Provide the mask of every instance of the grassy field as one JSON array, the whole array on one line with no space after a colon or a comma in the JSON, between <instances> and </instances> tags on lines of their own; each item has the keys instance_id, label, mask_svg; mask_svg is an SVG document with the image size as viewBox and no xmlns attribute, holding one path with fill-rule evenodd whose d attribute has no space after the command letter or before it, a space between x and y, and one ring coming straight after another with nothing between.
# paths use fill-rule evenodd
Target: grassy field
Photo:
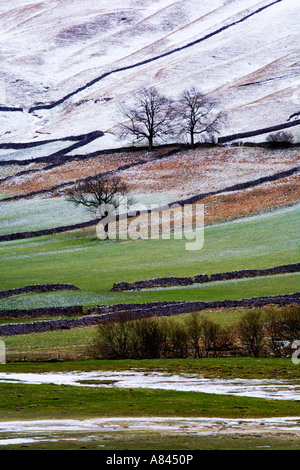
<instances>
[{"instance_id":1,"label":"grassy field","mask_svg":"<svg viewBox=\"0 0 300 470\"><path fill-rule=\"evenodd\" d=\"M1 383L1 397L0 414L6 421L11 420L77 419L86 419L96 417L133 417L144 416L167 417L171 416L184 417L212 417L235 418L257 418L277 416L300 416L300 403L281 400L268 400L256 398L227 396L206 393L143 389L125 389L94 387L81 387L62 385L35 385L13 384L13 394L11 384Z\"/></svg>"},{"instance_id":2,"label":"grassy field","mask_svg":"<svg viewBox=\"0 0 300 470\"><path fill-rule=\"evenodd\" d=\"M79 207L75 208L63 198L48 198L37 197L29 199L25 199L21 201L13 201L4 203L0 205L0 235L4 234L28 231L33 230L40 230L63 225L69 225L86 221L92 218L83 208Z\"/></svg>"},{"instance_id":3,"label":"grassy field","mask_svg":"<svg viewBox=\"0 0 300 470\"><path fill-rule=\"evenodd\" d=\"M87 291L75 292L62 292L38 294L29 294L16 296L9 298L0 300L0 309L14 309L39 308L53 306L65 306L76 305L93 306L104 303L135 302L187 300L196 300L209 301L229 299L236 299L268 295L275 295L279 293L286 294L298 292L300 283L300 274L296 273L258 278L216 282L205 285L195 285L184 287L145 290L136 292L108 293L99 294Z\"/></svg>"},{"instance_id":4,"label":"grassy field","mask_svg":"<svg viewBox=\"0 0 300 470\"><path fill-rule=\"evenodd\" d=\"M98 303L143 302L158 300L183 299L220 300L226 298L236 299L245 297L296 292L299 288L299 278L297 274L287 276L214 283L210 285L181 288L118 293L109 291L115 282L125 281L132 282L138 279L166 276L190 276L203 273L209 274L240 269L266 268L298 261L300 252L299 238L300 220L300 205L294 207L236 221L206 227L204 247L198 251L185 251L185 240L136 240L101 242L93 235L83 237L75 233L1 243L0 290L40 283L72 283L81 289L82 293L59 293L59 299L53 294L24 296L17 299L2 299L0 308L26 307L47 305L51 304L56 305L76 304L93 305Z\"/></svg>"},{"instance_id":5,"label":"grassy field","mask_svg":"<svg viewBox=\"0 0 300 470\"><path fill-rule=\"evenodd\" d=\"M72 283L81 290L21 295L0 299L0 309L77 305L89 306L127 302L146 302L162 300L199 300L208 301L292 293L300 290L300 273L217 282L183 287L154 289L131 292L112 292L111 287L117 282L168 276L190 276L244 269L263 269L279 265L298 262L300 253L299 235L300 223L300 205L205 227L205 245L200 251L186 251L185 240L136 240L100 242L92 230L72 232L52 236L0 243L0 290L35 284ZM48 385L8 384L0 381L0 421L9 421L51 419L85 419L99 417L211 417L244 419L286 416L300 416L300 402L188 392L162 391L164 390L102 388ZM101 370L114 371L133 369L151 372L203 374L207 377L255 379L284 379L294 386L300 382L300 369L287 359L221 358L100 361L90 360L89 349L95 338L97 327L88 327L4 338L8 362L0 365L0 372L56 372ZM183 432L164 435L151 431L145 433L117 432L108 436L100 431L89 441L83 433L74 433L71 440L63 432L56 436L58 441L5 446L5 449L96 449L251 449L255 448L300 449L299 439L296 435L240 436L238 440L227 434L223 436L197 436ZM245 311L236 309L229 311L205 311L205 315L223 325L230 326L237 322ZM29 318L9 320L4 317L0 323L34 321ZM11 218L8 224L22 230L22 224ZM32 206L28 203L24 216L27 220ZM182 321L183 315L177 318Z\"/></svg>"},{"instance_id":6,"label":"grassy field","mask_svg":"<svg viewBox=\"0 0 300 470\"><path fill-rule=\"evenodd\" d=\"M62 422L69 419L82 421L87 419L102 418L117 418L130 417L148 419L152 417L181 418L212 417L220 419L219 428L225 424L221 420L236 419L241 426L243 421L252 418L260 419L300 416L299 401L274 400L205 393L142 389L126 389L61 385L49 384L35 385L15 383L9 384L0 381L1 402L0 407L0 421L29 421L58 420ZM67 431L56 429L48 438L45 432L36 433L36 437L42 435L40 442L9 443L2 448L9 450L79 450L83 449L116 450L126 449L131 450L167 450L258 449L300 449L299 437L294 433L274 432L264 434L263 421L258 421L256 431L249 434L225 432L221 435L208 428L207 435L199 435L194 431L185 432L187 427L183 423L179 431L154 431L128 431L125 426L124 431L101 431L101 426L87 434L83 426L81 431ZM144 372L183 373L203 374L207 377L233 379L239 378L248 379L274 378L287 380L292 384L299 384L300 370L290 359L216 358L212 359L201 359L143 360L96 361L37 363L20 363L0 365L0 372L31 373L48 373L103 370L108 371L139 370ZM13 434L2 432L1 439L10 439Z\"/></svg>"},{"instance_id":7,"label":"grassy field","mask_svg":"<svg viewBox=\"0 0 300 470\"><path fill-rule=\"evenodd\" d=\"M5 450L44 450L48 451L55 450L83 450L88 451L98 450L109 451L118 455L118 451L125 451L133 453L138 457L140 451L167 451L177 455L182 451L194 451L194 462L196 459L195 451L200 451L199 461L202 457L202 451L251 450L257 451L262 450L300 450L299 438L293 436L281 437L275 436L261 437L257 435L248 437L225 436L206 436L188 435L181 432L176 435L170 435L154 432L143 433L139 432L116 432L108 434L104 432L93 433L93 437L87 438L85 434L79 432L73 433L71 438L67 435L61 433L53 440L35 443L25 443L20 445L10 444L5 446ZM213 456L218 458L218 453Z\"/></svg>"}]
</instances>

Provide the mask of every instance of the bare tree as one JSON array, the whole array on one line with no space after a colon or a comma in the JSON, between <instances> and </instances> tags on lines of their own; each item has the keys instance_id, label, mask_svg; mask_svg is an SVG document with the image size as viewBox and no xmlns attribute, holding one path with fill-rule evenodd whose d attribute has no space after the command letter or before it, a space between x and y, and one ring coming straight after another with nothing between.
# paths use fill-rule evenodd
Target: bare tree
<instances>
[{"instance_id":1,"label":"bare tree","mask_svg":"<svg viewBox=\"0 0 300 470\"><path fill-rule=\"evenodd\" d=\"M221 121L221 113L214 115L213 110L216 105L215 101L206 96L194 87L191 88L184 91L179 98L177 109L179 133L179 136L183 136L188 135L189 137L191 146L194 147L196 135L205 134L211 138L216 133L218 133L218 129Z\"/></svg>"},{"instance_id":2,"label":"bare tree","mask_svg":"<svg viewBox=\"0 0 300 470\"><path fill-rule=\"evenodd\" d=\"M148 147L151 152L153 148L153 143L155 138L163 138L164 136L172 134L172 124L175 114L172 100L159 93L155 87L148 89L144 89L136 95L133 107L129 108L124 104L119 105L122 116L126 119L120 125L120 130L119 134L121 138L126 138L131 135L136 142L148 141Z\"/></svg>"},{"instance_id":3,"label":"bare tree","mask_svg":"<svg viewBox=\"0 0 300 470\"><path fill-rule=\"evenodd\" d=\"M157 358L161 357L164 346L166 342L167 331L166 330L166 323L158 318L141 318L143 319L138 319L134 322L135 332L135 337L137 338L138 348L139 351L138 356L142 358Z\"/></svg>"},{"instance_id":4,"label":"bare tree","mask_svg":"<svg viewBox=\"0 0 300 470\"><path fill-rule=\"evenodd\" d=\"M205 353L208 358L209 355L211 351L214 356L216 356L217 355L218 345L219 336L221 331L221 326L217 323L211 320L204 318L202 321L202 335L201 337Z\"/></svg>"},{"instance_id":5,"label":"bare tree","mask_svg":"<svg viewBox=\"0 0 300 470\"><path fill-rule=\"evenodd\" d=\"M247 311L243 316L239 322L237 326L237 331L238 337L242 343L246 350L246 351L250 356L259 357L262 353L264 349L264 344L265 340L264 333L264 326L261 317L261 311Z\"/></svg>"},{"instance_id":6,"label":"bare tree","mask_svg":"<svg viewBox=\"0 0 300 470\"><path fill-rule=\"evenodd\" d=\"M188 335L190 339L193 351L194 351L194 357L200 357L200 346L199 344L201 336L202 330L202 321L201 317L198 312L192 312L185 320L185 324L187 329Z\"/></svg>"},{"instance_id":7,"label":"bare tree","mask_svg":"<svg viewBox=\"0 0 300 470\"><path fill-rule=\"evenodd\" d=\"M118 177L116 176L107 177L106 175L100 174L85 180L76 182L74 186L67 190L66 195L68 201L76 205L83 205L90 212L101 220L109 216L109 208L116 209L122 204L124 204L124 198L129 192L128 185ZM134 199L128 197L126 201L127 205L131 205L134 201ZM104 229L107 237L108 228L108 224L105 224ZM101 208L105 208L102 211Z\"/></svg>"},{"instance_id":8,"label":"bare tree","mask_svg":"<svg viewBox=\"0 0 300 470\"><path fill-rule=\"evenodd\" d=\"M134 343L134 323L128 314L120 314L115 319L105 322L99 324L95 339L91 347L94 357L101 358L129 358L132 354L132 347Z\"/></svg>"},{"instance_id":9,"label":"bare tree","mask_svg":"<svg viewBox=\"0 0 300 470\"><path fill-rule=\"evenodd\" d=\"M168 326L169 326L168 330L169 336L169 341L172 354L172 357L188 357L188 332L186 326L175 321L171 321Z\"/></svg>"},{"instance_id":10,"label":"bare tree","mask_svg":"<svg viewBox=\"0 0 300 470\"><path fill-rule=\"evenodd\" d=\"M76 182L75 185L66 192L68 201L72 202L76 205L83 205L92 213L96 214L100 205L105 204L111 204L114 208L118 208L120 204L121 196L125 196L129 191L126 183L116 176L108 177L102 173L91 178L81 181Z\"/></svg>"}]
</instances>

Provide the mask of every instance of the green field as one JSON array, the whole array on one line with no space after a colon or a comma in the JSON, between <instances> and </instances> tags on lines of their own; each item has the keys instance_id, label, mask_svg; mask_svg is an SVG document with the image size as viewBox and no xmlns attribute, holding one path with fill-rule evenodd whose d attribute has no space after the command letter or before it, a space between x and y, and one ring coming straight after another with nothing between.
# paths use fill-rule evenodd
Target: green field
<instances>
[{"instance_id":1,"label":"green field","mask_svg":"<svg viewBox=\"0 0 300 470\"><path fill-rule=\"evenodd\" d=\"M57 419L61 418L68 419L85 419L93 417L110 416L118 417L131 416L160 416L165 417L170 416L185 417L192 416L233 418L262 417L283 416L300 416L300 402L293 403L283 400L268 400L256 398L225 396L206 393L169 391L145 389L125 389L94 387L86 387L46 385L32 385L14 384L14 393L11 392L12 385L2 383L1 388L1 398L0 413L7 420ZM278 410L275 414L274 409Z\"/></svg>"},{"instance_id":2,"label":"green field","mask_svg":"<svg viewBox=\"0 0 300 470\"><path fill-rule=\"evenodd\" d=\"M62 360L80 358L93 357L93 351L92 347L97 338L98 327L96 326L81 328L76 328L68 330L56 330L48 332L36 333L33 335L17 335L4 338L6 350L6 357L9 364L13 361L26 359L26 361L35 360ZM204 318L208 318L224 327L230 326L235 327L237 323L245 313L245 310L236 309L231 311L206 311L201 313ZM7 319L2 319L1 323L28 322L40 320L38 319L23 318L17 319ZM183 314L172 317L172 320L181 323L191 314Z\"/></svg>"},{"instance_id":3,"label":"green field","mask_svg":"<svg viewBox=\"0 0 300 470\"><path fill-rule=\"evenodd\" d=\"M204 248L198 251L185 251L185 240L137 240L100 242L92 232L73 232L52 236L1 243L0 290L33 284L68 283L76 285L81 290L21 295L0 299L0 309L43 307L47 306L112 304L122 302L145 302L161 300L212 300L233 299L289 293L299 291L300 277L297 273L256 278L225 281L182 287L154 289L132 292L110 292L114 283L166 276L190 276L244 269L261 269L298 262L300 253L299 235L300 223L300 205L240 220L206 227ZM0 407L0 421L55 419L84 419L98 417L212 417L244 419L251 417L263 418L285 416L300 416L299 402L188 392L141 389L100 388L49 385L9 384L0 381L1 402ZM3 338L9 359L22 361L0 365L0 372L56 372L102 370L113 371L135 369L151 372L203 374L207 377L255 379L284 379L292 386L299 384L300 370L289 358L271 359L237 357L233 358L133 360L113 361L74 360L84 356L95 338L97 327L90 327ZM283 449L300 449L299 437L293 435L259 435L234 438L229 435L200 437L182 432L163 435L154 431L144 432L118 432L108 435L99 430L91 440L82 432L73 433L71 440L68 433L62 432L54 436L57 440L20 445L16 444L4 445L4 449L130 449L254 449L258 448ZM228 326L235 324L244 311L237 310L205 312L213 320ZM11 321L34 321L28 318ZM73 360L68 362L60 362L67 357ZM1 323L7 323L8 319L2 318Z\"/></svg>"},{"instance_id":4,"label":"green field","mask_svg":"<svg viewBox=\"0 0 300 470\"><path fill-rule=\"evenodd\" d=\"M1 243L0 289L8 289L32 284L57 283L71 283L80 288L81 292L70 292L20 296L17 298L1 299L0 308L25 308L48 305L68 305L75 304L90 305L125 302L145 302L157 300L215 300L244 298L255 296L291 293L299 290L300 279L298 274L213 283L208 285L118 293L109 291L115 282L125 281L132 282L139 279L167 276L191 276L203 273L207 274L242 269L262 269L284 264L298 262L300 253L299 233L300 229L300 205L293 207L239 220L206 227L204 247L198 251L185 251L185 240L135 240L101 242L93 234L83 237L77 232L46 237Z\"/></svg>"},{"instance_id":5,"label":"green field","mask_svg":"<svg viewBox=\"0 0 300 470\"><path fill-rule=\"evenodd\" d=\"M279 449L300 449L299 437L295 432L289 433L261 434L263 419L286 417L300 417L299 401L277 400L205 393L164 390L111 388L47 384L35 385L17 383L11 384L0 381L1 400L0 407L0 421L27 421L54 420L83 420L97 418L116 418L131 417L147 419L154 417L178 418L189 417L220 418L219 427L223 424L222 420L227 418L237 420L240 425L249 418L259 419L256 432L245 435L236 433L232 434L230 429L222 435L214 434L208 428L207 435L198 435L194 432L185 433L184 422L179 431L162 432L153 430L143 431L126 430L109 432L101 431L101 427L92 431L86 431L84 422L81 431L66 431L58 429L49 436L41 431L35 434L41 439L37 442L4 445L4 449L52 450L101 449L107 450L126 449L136 450L141 449L192 449L254 449L258 448ZM203 374L207 377L233 379L270 379L285 380L292 384L299 384L300 368L292 364L290 359L217 358L209 359L197 359L94 361L46 363L24 363L0 365L0 372L31 373L59 373L77 371L129 371L140 370L146 374L150 372ZM1 439L11 439L12 433L1 433Z\"/></svg>"}]
</instances>

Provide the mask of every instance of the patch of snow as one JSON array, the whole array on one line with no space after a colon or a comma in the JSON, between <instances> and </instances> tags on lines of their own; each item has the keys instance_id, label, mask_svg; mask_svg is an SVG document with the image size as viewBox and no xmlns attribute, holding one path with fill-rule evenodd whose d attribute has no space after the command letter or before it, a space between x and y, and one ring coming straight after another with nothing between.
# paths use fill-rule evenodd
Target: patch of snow
<instances>
[{"instance_id":1,"label":"patch of snow","mask_svg":"<svg viewBox=\"0 0 300 470\"><path fill-rule=\"evenodd\" d=\"M144 373L139 371L131 370L129 371L112 372L98 371L91 372L43 373L38 374L30 373L0 373L0 382L40 384L47 384L52 383L58 385L114 387L129 388L142 388L197 392L227 395L255 397L278 400L300 400L300 387L281 380L258 380L230 379L208 378L196 375L184 375L186 374L175 375L159 373ZM107 384L106 381L113 381L113 384ZM85 381L95 381L89 384Z\"/></svg>"},{"instance_id":2,"label":"patch of snow","mask_svg":"<svg viewBox=\"0 0 300 470\"><path fill-rule=\"evenodd\" d=\"M0 422L0 445L19 444L27 443L56 441L61 439L68 440L72 439L73 433L79 433L89 440L105 433L116 432L163 432L170 435L175 434L205 436L237 435L240 437L254 434L263 436L272 434L285 436L299 436L300 430L300 417L261 418L253 419L199 418L178 418L174 417L168 418L157 417L119 418L110 417L81 420L51 420L29 421ZM1 435L6 436L1 439Z\"/></svg>"},{"instance_id":3,"label":"patch of snow","mask_svg":"<svg viewBox=\"0 0 300 470\"><path fill-rule=\"evenodd\" d=\"M0 89L0 102L2 106L23 107L23 112L2 112L2 141L35 139L40 132L57 137L92 131L96 128L111 131L118 122L116 110L120 101L130 101L134 92L152 85L175 97L187 86L197 85L210 96L219 100L221 109L228 113L228 122L222 131L227 134L246 131L284 122L294 113L299 111L299 6L297 0L287 0L280 2L249 0L202 0L159 1L141 0L116 1L110 6L106 0L87 0L83 11L81 1L68 2L67 8L63 1L51 2L44 0L38 2L14 0L1 4L0 31L1 58ZM62 98L78 89L82 90L53 109L28 112L29 108L40 103L46 104ZM99 149L119 146L111 134L107 139L99 139ZM212 33L217 33L185 50L180 48ZM178 51L151 62L135 65L179 48ZM106 77L85 89L81 87L107 73ZM257 14L248 16L264 6L269 6ZM223 26L233 25L224 31Z\"/></svg>"}]
</instances>

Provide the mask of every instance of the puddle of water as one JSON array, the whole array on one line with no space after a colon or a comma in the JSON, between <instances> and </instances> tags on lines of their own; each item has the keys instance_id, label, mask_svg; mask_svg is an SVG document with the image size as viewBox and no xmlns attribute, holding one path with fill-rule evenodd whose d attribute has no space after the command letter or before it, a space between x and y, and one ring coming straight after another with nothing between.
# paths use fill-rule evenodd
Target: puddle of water
<instances>
[{"instance_id":1,"label":"puddle of water","mask_svg":"<svg viewBox=\"0 0 300 470\"><path fill-rule=\"evenodd\" d=\"M260 435L269 435L276 434L300 436L300 417L293 417L258 419L189 418L161 418L157 417L123 418L110 418L104 418L81 420L52 420L0 422L0 446L4 446L14 444L18 445L43 442L54 442L60 440L85 440L93 439L98 440L104 433L129 432L162 432L166 434L176 434L213 436L230 435L245 436L253 434ZM141 371L130 370L117 372L105 371L54 373L0 373L0 383L49 384L94 387L145 388L210 393L279 399L300 400L299 387L291 385L282 381L260 380L244 380L240 379L230 380L203 377L195 375L173 375L162 373L145 373Z\"/></svg>"}]
</instances>

